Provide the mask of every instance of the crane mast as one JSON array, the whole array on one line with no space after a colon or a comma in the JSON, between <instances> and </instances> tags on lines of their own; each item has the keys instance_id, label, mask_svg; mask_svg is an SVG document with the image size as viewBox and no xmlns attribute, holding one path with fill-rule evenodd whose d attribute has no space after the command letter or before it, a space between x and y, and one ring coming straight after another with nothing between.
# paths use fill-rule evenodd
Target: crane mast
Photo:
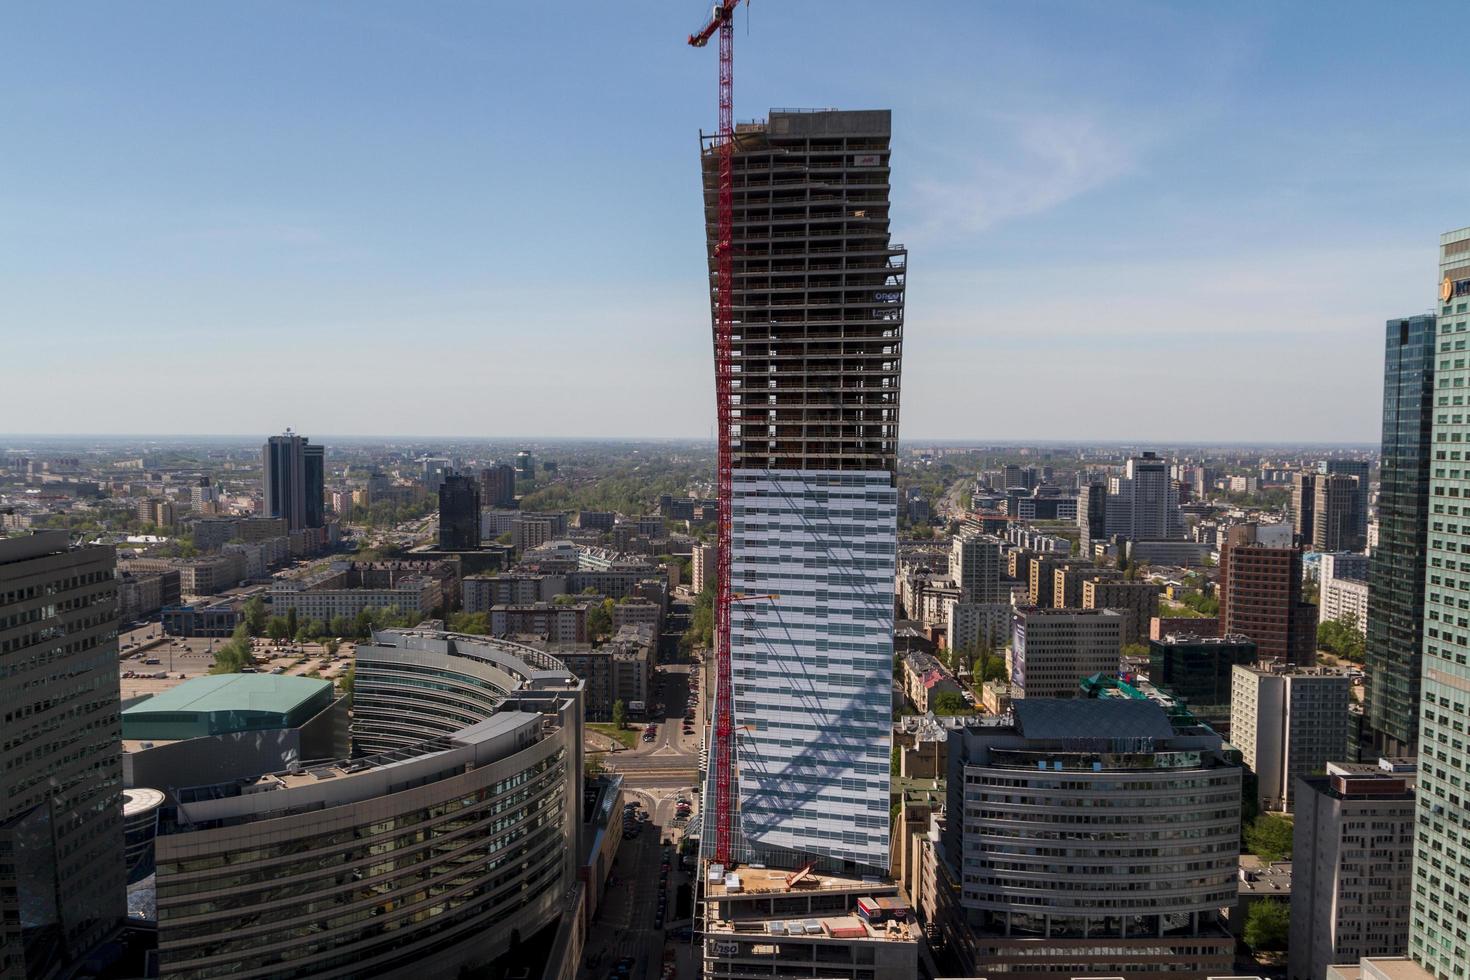
<instances>
[{"instance_id":1,"label":"crane mast","mask_svg":"<svg viewBox=\"0 0 1470 980\"><path fill-rule=\"evenodd\" d=\"M714 323L715 368L717 401L717 524L715 622L716 695L714 729L710 759L715 785L715 861L729 866L732 850L734 739L732 676L730 642L731 608L731 539L733 391L732 337L733 327L733 98L733 13L741 0L718 0L708 24L687 39L691 46L704 47L712 36L718 33L719 66L718 83L719 126L716 147L717 173L717 231L714 249L716 297Z\"/></svg>"}]
</instances>

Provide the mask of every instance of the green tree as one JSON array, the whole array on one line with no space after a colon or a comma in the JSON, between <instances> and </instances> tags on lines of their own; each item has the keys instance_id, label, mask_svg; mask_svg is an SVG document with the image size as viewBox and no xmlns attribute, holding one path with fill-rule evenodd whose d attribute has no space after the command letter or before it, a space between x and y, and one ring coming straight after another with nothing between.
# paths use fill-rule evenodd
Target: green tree
<instances>
[{"instance_id":1,"label":"green tree","mask_svg":"<svg viewBox=\"0 0 1470 980\"><path fill-rule=\"evenodd\" d=\"M1356 614L1349 613L1339 619L1325 621L1318 625L1317 646L1349 661L1362 662L1364 655L1364 639L1358 628Z\"/></svg>"},{"instance_id":2,"label":"green tree","mask_svg":"<svg viewBox=\"0 0 1470 980\"><path fill-rule=\"evenodd\" d=\"M603 602L593 605L589 609L586 617L588 634L594 641L608 636L612 630L612 614L615 604L612 599L605 599Z\"/></svg>"},{"instance_id":3,"label":"green tree","mask_svg":"<svg viewBox=\"0 0 1470 980\"><path fill-rule=\"evenodd\" d=\"M929 709L936 715L955 715L972 714L973 710L961 694L953 691L942 691L929 699Z\"/></svg>"},{"instance_id":4,"label":"green tree","mask_svg":"<svg viewBox=\"0 0 1470 980\"><path fill-rule=\"evenodd\" d=\"M449 629L454 632L483 635L487 635L489 631L487 614L483 612L474 613L460 612L451 615L448 622Z\"/></svg>"},{"instance_id":5,"label":"green tree","mask_svg":"<svg viewBox=\"0 0 1470 980\"><path fill-rule=\"evenodd\" d=\"M1149 648L1146 644L1140 643L1125 643L1122 648L1122 656L1134 658L1146 658L1149 654Z\"/></svg>"},{"instance_id":6,"label":"green tree","mask_svg":"<svg viewBox=\"0 0 1470 980\"><path fill-rule=\"evenodd\" d=\"M270 617L266 624L265 631L267 636L274 641L280 641L288 639L291 635L290 626L290 620L284 616L275 615Z\"/></svg>"},{"instance_id":7,"label":"green tree","mask_svg":"<svg viewBox=\"0 0 1470 980\"><path fill-rule=\"evenodd\" d=\"M353 621L348 617L340 615L332 618L330 625L329 631L334 637L344 638L354 635L354 628Z\"/></svg>"},{"instance_id":8,"label":"green tree","mask_svg":"<svg viewBox=\"0 0 1470 980\"><path fill-rule=\"evenodd\" d=\"M323 639L323 648L328 656L335 656L339 649L340 645L338 640L334 637L328 637Z\"/></svg>"},{"instance_id":9,"label":"green tree","mask_svg":"<svg viewBox=\"0 0 1470 980\"><path fill-rule=\"evenodd\" d=\"M338 686L340 690L349 695L353 694L355 682L355 663L345 671L338 680Z\"/></svg>"},{"instance_id":10,"label":"green tree","mask_svg":"<svg viewBox=\"0 0 1470 980\"><path fill-rule=\"evenodd\" d=\"M1291 857L1293 841L1293 824L1291 820L1278 814L1264 813L1258 816L1245 828L1244 837L1247 850L1268 862L1282 861Z\"/></svg>"},{"instance_id":11,"label":"green tree","mask_svg":"<svg viewBox=\"0 0 1470 980\"><path fill-rule=\"evenodd\" d=\"M252 642L247 624L242 622L236 628L231 638L216 648L214 653L215 661L209 672L213 674L240 673L244 667L255 665L252 650Z\"/></svg>"},{"instance_id":12,"label":"green tree","mask_svg":"<svg viewBox=\"0 0 1470 980\"><path fill-rule=\"evenodd\" d=\"M1255 952L1279 951L1287 949L1290 907L1285 901L1267 898L1255 901L1250 905L1243 932L1243 940Z\"/></svg>"},{"instance_id":13,"label":"green tree","mask_svg":"<svg viewBox=\"0 0 1470 980\"><path fill-rule=\"evenodd\" d=\"M260 636L264 634L267 620L267 615L263 598L258 595L250 598L244 605L243 610L247 627L251 636Z\"/></svg>"},{"instance_id":14,"label":"green tree","mask_svg":"<svg viewBox=\"0 0 1470 980\"><path fill-rule=\"evenodd\" d=\"M293 606L287 610L287 620L286 633L288 637L295 637L299 626L297 609Z\"/></svg>"},{"instance_id":15,"label":"green tree","mask_svg":"<svg viewBox=\"0 0 1470 980\"><path fill-rule=\"evenodd\" d=\"M626 727L626 708L623 700L619 699L614 701L612 708L612 722L616 729L621 730Z\"/></svg>"}]
</instances>

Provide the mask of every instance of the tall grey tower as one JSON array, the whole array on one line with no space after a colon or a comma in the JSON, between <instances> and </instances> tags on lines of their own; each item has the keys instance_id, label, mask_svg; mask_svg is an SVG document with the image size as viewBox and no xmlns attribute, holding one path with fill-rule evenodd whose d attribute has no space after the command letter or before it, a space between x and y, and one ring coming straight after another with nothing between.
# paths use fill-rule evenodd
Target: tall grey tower
<instances>
[{"instance_id":1,"label":"tall grey tower","mask_svg":"<svg viewBox=\"0 0 1470 980\"><path fill-rule=\"evenodd\" d=\"M324 447L310 445L309 440L288 430L284 435L270 437L263 448L262 462L265 516L287 518L289 530L320 527L324 524Z\"/></svg>"},{"instance_id":2,"label":"tall grey tower","mask_svg":"<svg viewBox=\"0 0 1470 980\"><path fill-rule=\"evenodd\" d=\"M733 283L718 282L718 169L713 137L705 137L702 158L712 313L721 289L732 289L734 363L731 591L753 597L732 605L731 644L737 782L736 853L741 860L814 861L836 870L887 872L889 861L889 772L894 573L897 529L896 468L906 252L889 238L890 112L878 111L772 111L765 122L738 125L733 154Z\"/></svg>"}]
</instances>

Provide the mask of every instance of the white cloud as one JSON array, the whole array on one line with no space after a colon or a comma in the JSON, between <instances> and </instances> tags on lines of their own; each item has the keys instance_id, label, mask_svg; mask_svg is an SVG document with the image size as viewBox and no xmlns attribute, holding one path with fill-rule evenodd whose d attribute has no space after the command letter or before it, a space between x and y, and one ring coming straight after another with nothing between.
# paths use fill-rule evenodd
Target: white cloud
<instances>
[{"instance_id":1,"label":"white cloud","mask_svg":"<svg viewBox=\"0 0 1470 980\"><path fill-rule=\"evenodd\" d=\"M1140 136L1105 124L1099 117L1042 113L1019 116L988 116L973 131L978 148L951 168L959 175L949 179L921 178L913 185L913 205L918 216L916 232L907 237L918 240L976 233L1015 218L1047 211L1134 171L1143 142Z\"/></svg>"}]
</instances>

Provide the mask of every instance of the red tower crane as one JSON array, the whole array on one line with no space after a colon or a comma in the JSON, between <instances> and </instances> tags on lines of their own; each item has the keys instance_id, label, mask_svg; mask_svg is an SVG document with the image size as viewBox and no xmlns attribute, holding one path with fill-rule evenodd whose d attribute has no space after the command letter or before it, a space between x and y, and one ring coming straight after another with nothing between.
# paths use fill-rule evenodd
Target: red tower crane
<instances>
[{"instance_id":1,"label":"red tower crane","mask_svg":"<svg viewBox=\"0 0 1470 980\"><path fill-rule=\"evenodd\" d=\"M733 376L732 352L733 226L732 191L733 121L733 14L741 0L716 0L709 23L688 38L689 45L702 48L717 31L719 36L719 63L718 84L719 130L715 146L718 170L717 233L715 245L716 297L714 331L717 401L717 497L718 501L715 616L716 696L713 743L710 762L715 776L715 861L728 866L731 859L733 808L731 797L734 763L734 739L730 627L731 588L732 408Z\"/></svg>"}]
</instances>

